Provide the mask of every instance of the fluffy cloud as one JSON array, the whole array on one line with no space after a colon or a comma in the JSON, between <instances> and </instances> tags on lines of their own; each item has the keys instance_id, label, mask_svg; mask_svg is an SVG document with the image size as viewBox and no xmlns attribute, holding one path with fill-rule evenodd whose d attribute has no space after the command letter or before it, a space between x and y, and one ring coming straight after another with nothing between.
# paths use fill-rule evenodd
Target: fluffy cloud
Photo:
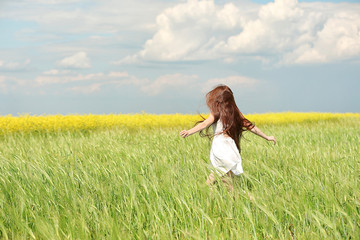
<instances>
[{"instance_id":1,"label":"fluffy cloud","mask_svg":"<svg viewBox=\"0 0 360 240\"><path fill-rule=\"evenodd\" d=\"M264 5L237 5L230 3L223 5L218 5L212 0L190 0L165 10L156 19L157 30L151 39L147 40L142 51L135 55L126 57L124 61L138 59L162 61L176 61L218 59L222 59L226 62L231 62L238 57L245 56L260 58L264 61L274 60L284 64L296 64L326 62L330 62L360 57L360 4L342 3L338 4L317 2L311 3L300 3L296 0L277 0Z\"/></svg>"},{"instance_id":2,"label":"fluffy cloud","mask_svg":"<svg viewBox=\"0 0 360 240\"><path fill-rule=\"evenodd\" d=\"M140 60L161 61L177 61L221 59L228 63L233 62L240 58L248 57L270 63L297 64L340 61L346 59L359 59L360 53L360 4L354 3L299 2L295 0L277 0L264 5L255 4L250 1L223 1L205 0L169 1L147 0L145 9L143 0L105 0L94 3L82 0L38 0L34 1L25 0L23 1L9 1L3 14L3 18L30 21L39 25L35 29L30 26L26 28L32 34L18 36L21 40L38 41L43 38L63 39L62 33L68 36L77 36L81 34L92 34L96 37L90 37L82 42L76 40L72 43L44 46L47 51L50 47L52 52L75 52L80 46L92 56L104 52L104 39L104 35L111 44L126 43L114 36L120 33L122 37L126 31L137 34L128 34L124 39L132 38L138 41L132 45L144 44L143 49L134 55L126 52L128 56L117 61L111 60L114 64L136 63ZM58 65L67 68L89 68L91 64L84 51L83 61L75 62L70 57L60 60ZM82 2L83 7L74 7L73 2ZM20 67L14 62L7 67L14 68ZM94 45L100 47L95 52ZM150 33L151 37L145 40Z\"/></svg>"},{"instance_id":3,"label":"fluffy cloud","mask_svg":"<svg viewBox=\"0 0 360 240\"><path fill-rule=\"evenodd\" d=\"M232 4L226 4L222 9L215 5L214 1L203 1L192 0L175 6L166 10L157 17L156 21L158 30L153 37L146 42L144 50L139 53L140 57L145 59L170 61L174 60L187 60L203 58L212 58L211 53L215 44L228 35L227 31L230 31L235 28L241 26L242 19L239 15L239 9Z\"/></svg>"},{"instance_id":4,"label":"fluffy cloud","mask_svg":"<svg viewBox=\"0 0 360 240\"><path fill-rule=\"evenodd\" d=\"M305 41L297 45L292 52L287 53L283 59L287 62L303 63L322 62L327 62L345 59L358 58L360 55L360 8L359 13L343 12L336 13L332 18L328 18L321 29L317 31L313 41Z\"/></svg>"},{"instance_id":5,"label":"fluffy cloud","mask_svg":"<svg viewBox=\"0 0 360 240\"><path fill-rule=\"evenodd\" d=\"M57 65L65 68L78 69L84 69L89 68L91 67L90 60L87 56L86 52L79 52L69 57L63 59L58 62Z\"/></svg>"}]
</instances>

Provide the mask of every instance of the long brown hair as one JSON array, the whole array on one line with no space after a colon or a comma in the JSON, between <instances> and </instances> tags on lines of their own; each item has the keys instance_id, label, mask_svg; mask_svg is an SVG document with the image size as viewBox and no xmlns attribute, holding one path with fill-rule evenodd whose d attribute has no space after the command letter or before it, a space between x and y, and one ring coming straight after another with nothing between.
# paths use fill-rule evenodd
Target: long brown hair
<instances>
[{"instance_id":1,"label":"long brown hair","mask_svg":"<svg viewBox=\"0 0 360 240\"><path fill-rule=\"evenodd\" d=\"M255 125L251 122L245 118L236 105L232 90L228 86L224 85L219 85L211 91L206 94L206 103L209 108L215 119L214 122L221 121L223 125L223 131L220 133L224 133L231 137L234 141L240 153L241 150L240 145L240 141L243 132L247 130L251 130ZM206 130L205 134L202 130L200 133L201 136L207 136L210 138L214 136L213 134L209 134L209 126ZM199 121L199 123L203 121Z\"/></svg>"}]
</instances>

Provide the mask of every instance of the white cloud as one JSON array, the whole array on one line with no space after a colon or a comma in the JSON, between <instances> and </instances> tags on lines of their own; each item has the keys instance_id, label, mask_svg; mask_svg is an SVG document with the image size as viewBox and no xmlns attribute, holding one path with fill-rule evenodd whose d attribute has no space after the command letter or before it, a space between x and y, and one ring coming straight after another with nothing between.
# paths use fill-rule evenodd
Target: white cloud
<instances>
[{"instance_id":1,"label":"white cloud","mask_svg":"<svg viewBox=\"0 0 360 240\"><path fill-rule=\"evenodd\" d=\"M80 69L84 69L89 68L91 67L90 60L87 56L86 52L79 52L69 57L63 59L58 62L57 65L63 67L67 68Z\"/></svg>"},{"instance_id":2,"label":"white cloud","mask_svg":"<svg viewBox=\"0 0 360 240\"><path fill-rule=\"evenodd\" d=\"M158 30L152 38L146 41L144 49L138 55L144 59L155 60L173 61L178 60L187 60L203 58L206 53L206 58L212 58L211 51L214 46L224 36L220 33L227 35L226 31L230 31L237 27L241 26L242 19L239 15L239 9L230 3L220 8L215 5L214 1L203 1L191 0L187 2L179 4L174 7L167 9L157 16L156 21Z\"/></svg>"},{"instance_id":3,"label":"white cloud","mask_svg":"<svg viewBox=\"0 0 360 240\"><path fill-rule=\"evenodd\" d=\"M86 41L82 37L70 42L45 45L42 49L54 52L73 53L80 50L93 56L109 51L105 46L122 43L127 44L128 38L142 42L130 43L134 46L144 45L143 49L134 54L130 54L117 61L111 60L113 64L133 64L142 60L159 61L179 61L220 59L229 64L240 58L258 56L264 63L278 61L283 64L296 64L340 61L344 59L358 59L360 55L359 31L360 27L360 4L354 3L299 2L295 0L277 0L263 5L251 3L250 1L224 1L204 0L170 1L147 0L145 9L143 0L108 0L93 2L78 0L38 0L34 1L25 0L23 1L9 1L2 16L9 19L29 21L39 24L37 28L28 27L17 32L17 38L38 42L46 37L64 39L64 33L68 36L77 36L83 33L90 34ZM68 68L91 68L90 60L85 56L82 62L74 62L67 58L60 61L58 65ZM8 68L13 69L22 68L17 61L8 63ZM83 2L83 7L71 4L75 2ZM120 33L124 39L120 40L115 37ZM102 46L107 40L110 44ZM132 33L123 35L124 32Z\"/></svg>"},{"instance_id":4,"label":"white cloud","mask_svg":"<svg viewBox=\"0 0 360 240\"><path fill-rule=\"evenodd\" d=\"M203 92L207 92L214 88L216 86L220 84L224 84L228 86L232 89L234 88L241 87L247 88L252 87L258 83L259 81L255 79L244 76L227 76L229 77L222 78L218 78L210 79L203 85L202 90Z\"/></svg>"},{"instance_id":5,"label":"white cloud","mask_svg":"<svg viewBox=\"0 0 360 240\"><path fill-rule=\"evenodd\" d=\"M346 59L360 58L360 4L352 3L326 3L322 2L300 3L296 0L277 0L264 5L257 5L228 3L224 5L217 4L212 0L190 0L165 10L156 19L157 30L153 36L145 42L144 49L134 55L128 56L118 62L118 64L135 62L139 59L161 61L177 61L220 59L230 63L239 57L259 57L262 62L277 61L283 64L296 64L340 61Z\"/></svg>"}]
</instances>

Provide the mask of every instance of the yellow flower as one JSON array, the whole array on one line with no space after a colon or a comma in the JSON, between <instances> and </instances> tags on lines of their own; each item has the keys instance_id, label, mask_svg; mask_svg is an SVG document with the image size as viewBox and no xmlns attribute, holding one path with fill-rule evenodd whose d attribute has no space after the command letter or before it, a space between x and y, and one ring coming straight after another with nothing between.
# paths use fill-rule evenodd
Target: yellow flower
<instances>
[{"instance_id":1,"label":"yellow flower","mask_svg":"<svg viewBox=\"0 0 360 240\"><path fill-rule=\"evenodd\" d=\"M16 117L11 115L5 116L0 116L0 134L20 132L51 132L64 131L85 130L119 128L144 128L148 129L161 128L191 128L197 121L201 120L200 115L182 114L164 114L158 115L141 113L143 114L120 114L98 115L89 114L87 115L46 115L37 116L23 115ZM315 122L323 120L331 120L347 118L356 118L360 119L360 113L301 113L288 112L284 113L250 114L245 117L257 125L272 124L270 125L310 122ZM206 117L209 115L203 115Z\"/></svg>"}]
</instances>

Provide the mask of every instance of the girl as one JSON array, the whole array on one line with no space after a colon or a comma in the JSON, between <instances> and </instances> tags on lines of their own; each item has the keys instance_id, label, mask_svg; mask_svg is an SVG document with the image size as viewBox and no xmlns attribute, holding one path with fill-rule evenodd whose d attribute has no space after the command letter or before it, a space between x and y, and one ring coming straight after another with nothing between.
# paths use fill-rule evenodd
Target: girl
<instances>
[{"instance_id":1,"label":"girl","mask_svg":"<svg viewBox=\"0 0 360 240\"><path fill-rule=\"evenodd\" d=\"M206 103L210 110L209 117L203 121L200 121L198 125L189 130L182 130L179 135L185 138L199 131L201 136L213 136L210 155L211 164L216 173L222 177L222 181L227 184L230 190L232 190L231 178L235 175L239 175L243 173L242 162L240 154L240 141L243 131L248 130L261 137L276 144L276 139L272 136L267 136L258 128L245 118L236 105L234 98L233 93L229 87L225 85L221 85L216 87L206 95ZM214 173L210 173L206 182L210 187L216 181ZM213 134L211 135L201 133L205 128L208 129L212 125L213 129ZM226 176L230 177L230 182L229 180Z\"/></svg>"}]
</instances>

